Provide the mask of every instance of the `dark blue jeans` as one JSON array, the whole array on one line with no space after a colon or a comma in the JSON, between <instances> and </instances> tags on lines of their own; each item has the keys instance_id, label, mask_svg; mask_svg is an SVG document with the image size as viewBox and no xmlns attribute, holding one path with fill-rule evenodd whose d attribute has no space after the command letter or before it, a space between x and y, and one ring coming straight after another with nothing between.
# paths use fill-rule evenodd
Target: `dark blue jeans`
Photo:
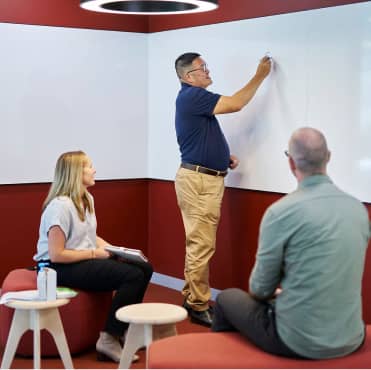
<instances>
[{"instance_id":1,"label":"dark blue jeans","mask_svg":"<svg viewBox=\"0 0 371 370\"><path fill-rule=\"evenodd\" d=\"M116 336L122 336L129 325L116 319L115 314L118 309L124 306L142 302L147 287L151 278L153 271L151 264L147 263L133 264L112 259L92 259L74 263L63 264L61 263L50 263L50 267L57 271L57 284L63 286L80 289L88 291L95 291L99 292L106 291L110 291L115 292L110 310L109 310L104 330L110 334Z\"/></svg>"},{"instance_id":2,"label":"dark blue jeans","mask_svg":"<svg viewBox=\"0 0 371 370\"><path fill-rule=\"evenodd\" d=\"M232 288L223 291L217 296L216 303L214 307L214 314L212 326L212 331L238 331L250 341L265 351L277 355L295 358L304 358L288 348L278 335L276 328L274 306L268 302L258 301L252 298L249 294L242 290L236 288Z\"/></svg>"}]
</instances>

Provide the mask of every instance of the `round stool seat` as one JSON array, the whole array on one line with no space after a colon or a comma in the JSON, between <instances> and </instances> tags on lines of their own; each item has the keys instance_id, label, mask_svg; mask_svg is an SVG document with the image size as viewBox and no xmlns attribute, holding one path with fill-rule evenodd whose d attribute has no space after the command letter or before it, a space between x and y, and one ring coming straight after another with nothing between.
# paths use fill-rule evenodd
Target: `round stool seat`
<instances>
[{"instance_id":1,"label":"round stool seat","mask_svg":"<svg viewBox=\"0 0 371 370\"><path fill-rule=\"evenodd\" d=\"M121 308L116 311L116 318L121 321L127 322L130 324L128 330L123 351L121 357L119 367L121 369L126 369L130 367L132 357L138 349L144 346L148 347L153 340L153 326L158 327L158 326L167 327L166 330L169 335L177 335L175 323L185 319L188 314L184 308L176 305L163 303L141 303L127 306Z\"/></svg>"},{"instance_id":2,"label":"round stool seat","mask_svg":"<svg viewBox=\"0 0 371 370\"><path fill-rule=\"evenodd\" d=\"M140 304L135 304L124 307L119 309L116 313L116 318L121 321L132 323L141 324L162 324L175 323L184 320L187 316L187 311L182 307L171 304L161 303L142 303Z\"/></svg>"},{"instance_id":3,"label":"round stool seat","mask_svg":"<svg viewBox=\"0 0 371 370\"><path fill-rule=\"evenodd\" d=\"M59 307L65 305L71 300L67 299L56 299L58 300L48 301L34 301L12 300L4 304L7 306L16 309L32 310L35 309L40 310Z\"/></svg>"}]
</instances>

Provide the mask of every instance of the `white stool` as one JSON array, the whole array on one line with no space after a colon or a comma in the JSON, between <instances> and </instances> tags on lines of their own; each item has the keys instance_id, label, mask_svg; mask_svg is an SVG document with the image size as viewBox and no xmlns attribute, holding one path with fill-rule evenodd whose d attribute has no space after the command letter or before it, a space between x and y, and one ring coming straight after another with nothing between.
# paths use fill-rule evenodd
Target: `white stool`
<instances>
[{"instance_id":1,"label":"white stool","mask_svg":"<svg viewBox=\"0 0 371 370\"><path fill-rule=\"evenodd\" d=\"M176 335L176 330L175 323L185 319L187 316L187 311L182 307L176 305L163 303L143 303L139 304L135 304L124 307L116 311L116 317L118 320L130 323L120 361L119 368L122 369L128 369L132 361L133 356L138 349L145 346L147 350L153 339L153 325L162 325L166 324L170 327L172 334ZM146 359L146 363L148 366L148 356Z\"/></svg>"},{"instance_id":2,"label":"white stool","mask_svg":"<svg viewBox=\"0 0 371 370\"><path fill-rule=\"evenodd\" d=\"M40 369L40 329L47 329L53 336L65 368L73 369L71 356L68 347L58 309L58 307L68 303L70 299L58 299L53 301L21 301L13 300L6 303L7 306L15 309L1 365L1 369L9 369L14 357L19 341L26 330L33 330L34 364L34 369Z\"/></svg>"}]
</instances>

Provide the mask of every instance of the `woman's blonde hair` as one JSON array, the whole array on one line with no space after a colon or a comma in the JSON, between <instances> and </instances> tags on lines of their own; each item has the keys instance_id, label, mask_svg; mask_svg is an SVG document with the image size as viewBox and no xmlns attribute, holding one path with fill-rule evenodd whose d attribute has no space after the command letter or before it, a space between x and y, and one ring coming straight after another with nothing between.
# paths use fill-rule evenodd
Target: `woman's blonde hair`
<instances>
[{"instance_id":1,"label":"woman's blonde hair","mask_svg":"<svg viewBox=\"0 0 371 370\"><path fill-rule=\"evenodd\" d=\"M80 220L85 221L85 210L87 209L90 214L94 212L93 206L90 194L83 185L82 178L83 180L83 169L89 160L86 154L82 151L72 151L61 154L57 161L54 174L54 179L47 196L43 204L43 212L48 204L55 198L59 196L66 196L70 198L74 204L77 210Z\"/></svg>"}]
</instances>

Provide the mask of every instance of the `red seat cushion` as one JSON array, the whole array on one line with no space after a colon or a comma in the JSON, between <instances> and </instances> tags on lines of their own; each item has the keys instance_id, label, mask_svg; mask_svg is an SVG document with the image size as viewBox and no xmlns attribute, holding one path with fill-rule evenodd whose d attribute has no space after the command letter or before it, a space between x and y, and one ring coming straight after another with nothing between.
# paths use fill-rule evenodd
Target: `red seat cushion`
<instances>
[{"instance_id":1,"label":"red seat cushion","mask_svg":"<svg viewBox=\"0 0 371 370\"><path fill-rule=\"evenodd\" d=\"M104 325L112 300L112 292L89 292L75 289L78 291L78 295L70 300L68 304L59 308L60 313L68 345L71 353L74 354L85 350L95 345L99 335L99 331L103 329ZM17 269L10 272L6 277L2 286L2 294L9 291L30 290L36 289L36 272L23 269ZM0 309L0 345L5 347L14 311L14 310L1 304ZM41 354L47 356L58 355L58 351L51 335L46 330L42 330L41 337ZM31 331L27 331L20 340L17 350L17 354L28 356L33 355L33 339Z\"/></svg>"},{"instance_id":2,"label":"red seat cushion","mask_svg":"<svg viewBox=\"0 0 371 370\"><path fill-rule=\"evenodd\" d=\"M261 350L249 342L238 333L225 332L221 333L199 333L187 334L171 337L153 342L150 346L148 355L149 357L149 368L224 368L267 369L274 368L278 369L299 368L313 369L320 368L324 369L331 368L345 368L349 369L358 368L371 368L371 326L368 326L366 342L361 349L348 356L329 360L298 360L281 357L269 354Z\"/></svg>"}]
</instances>

